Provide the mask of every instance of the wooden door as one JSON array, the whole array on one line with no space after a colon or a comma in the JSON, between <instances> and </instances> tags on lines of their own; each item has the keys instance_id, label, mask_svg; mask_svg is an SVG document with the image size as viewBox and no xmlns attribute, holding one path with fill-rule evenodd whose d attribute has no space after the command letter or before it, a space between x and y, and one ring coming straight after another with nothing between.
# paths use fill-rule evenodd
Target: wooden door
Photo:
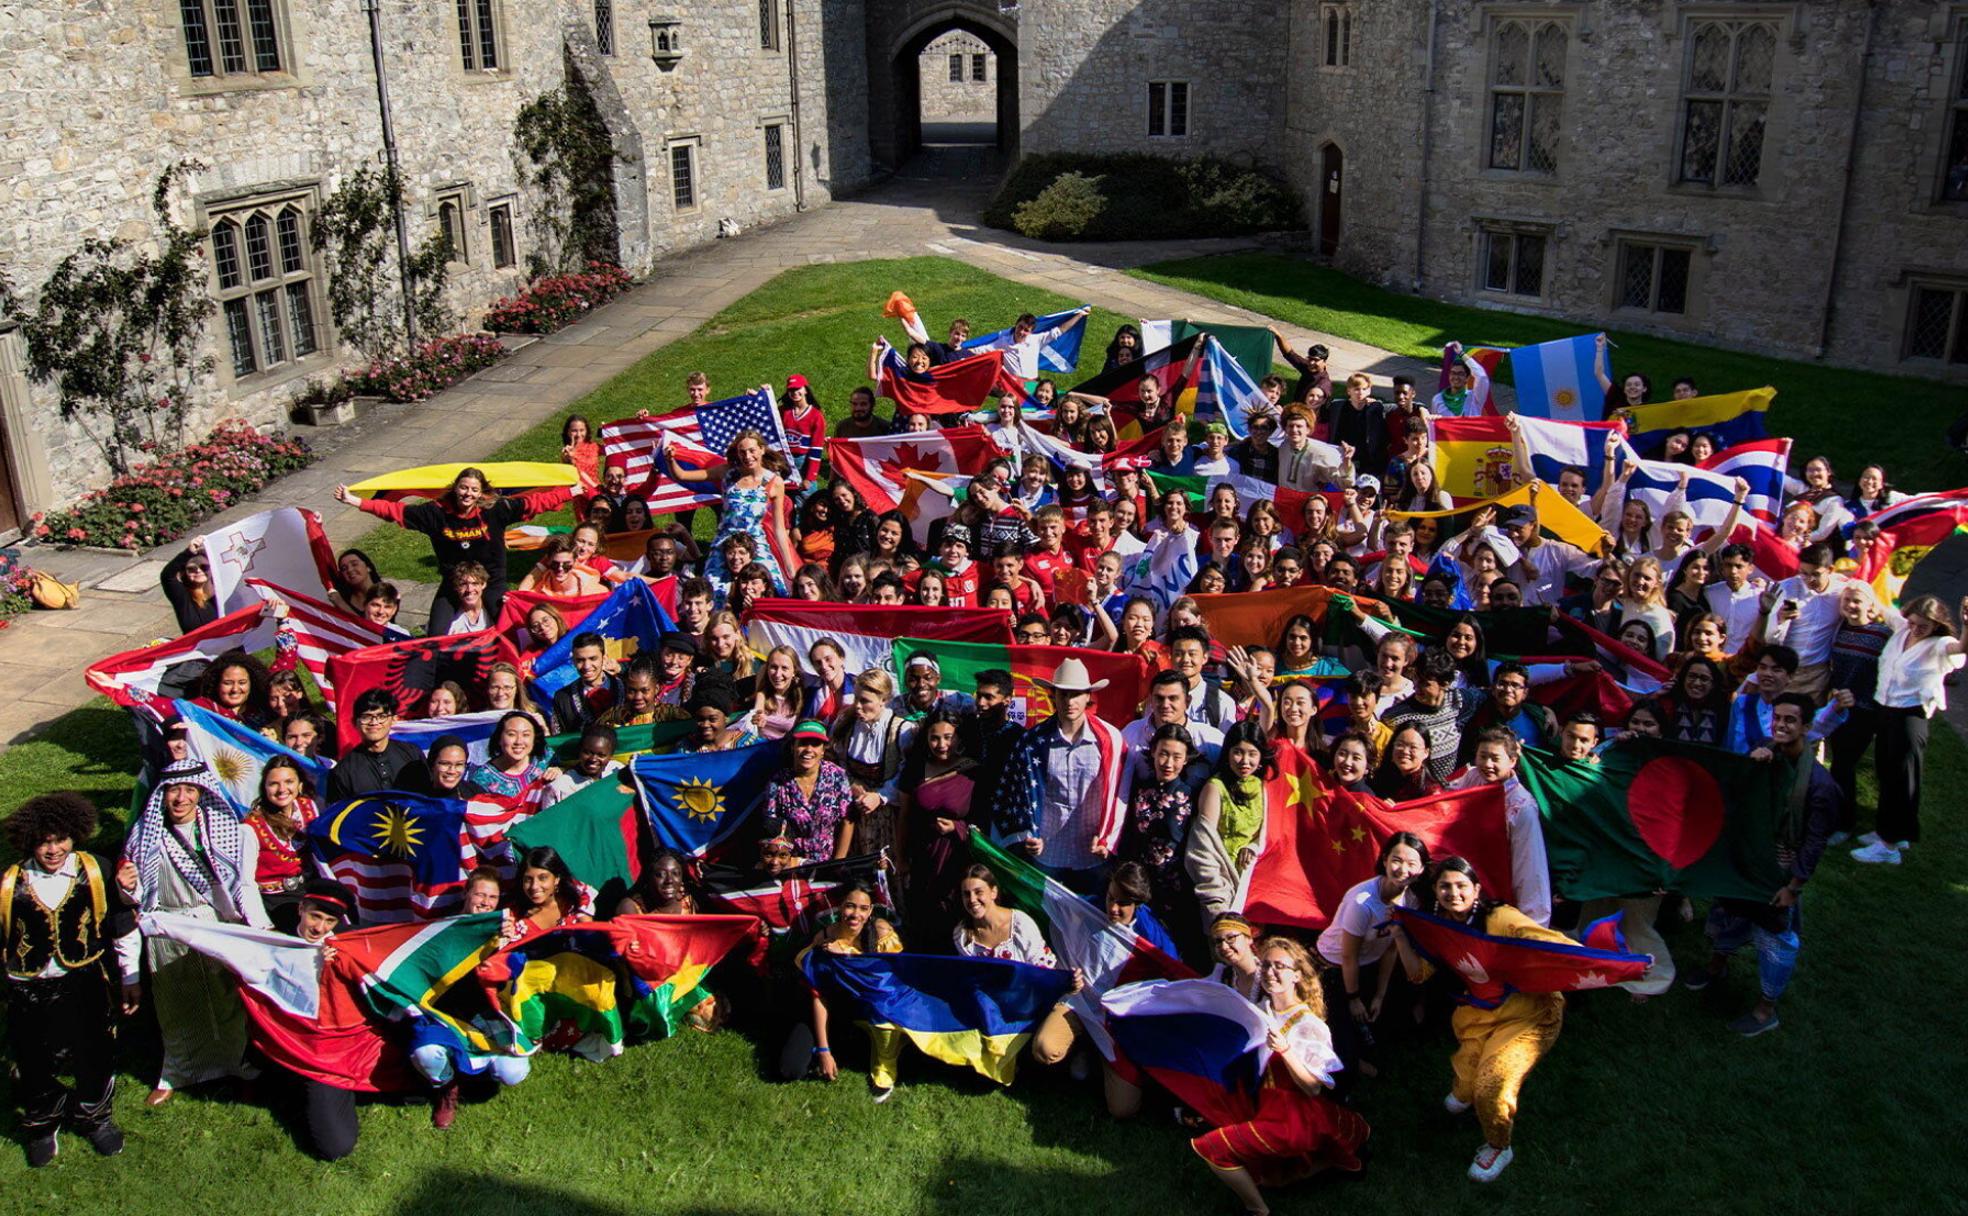
<instances>
[{"instance_id":1,"label":"wooden door","mask_svg":"<svg viewBox=\"0 0 1968 1216\"><path fill-rule=\"evenodd\" d=\"M1343 154L1336 145L1329 144L1322 147L1318 247L1321 256L1333 256L1337 251L1341 229L1343 170Z\"/></svg>"}]
</instances>

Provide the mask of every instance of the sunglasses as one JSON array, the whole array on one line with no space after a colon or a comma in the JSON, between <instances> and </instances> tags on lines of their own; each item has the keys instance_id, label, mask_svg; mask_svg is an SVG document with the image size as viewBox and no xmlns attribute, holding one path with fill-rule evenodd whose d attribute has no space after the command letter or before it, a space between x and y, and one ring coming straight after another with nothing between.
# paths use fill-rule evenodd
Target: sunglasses
<instances>
[{"instance_id":1,"label":"sunglasses","mask_svg":"<svg viewBox=\"0 0 1968 1216\"><path fill-rule=\"evenodd\" d=\"M209 573L210 569L209 563L196 563L188 564L185 568L187 572Z\"/></svg>"},{"instance_id":2,"label":"sunglasses","mask_svg":"<svg viewBox=\"0 0 1968 1216\"><path fill-rule=\"evenodd\" d=\"M566 573L571 571L574 567L574 563L570 562L557 562L549 564L549 570L558 573Z\"/></svg>"}]
</instances>

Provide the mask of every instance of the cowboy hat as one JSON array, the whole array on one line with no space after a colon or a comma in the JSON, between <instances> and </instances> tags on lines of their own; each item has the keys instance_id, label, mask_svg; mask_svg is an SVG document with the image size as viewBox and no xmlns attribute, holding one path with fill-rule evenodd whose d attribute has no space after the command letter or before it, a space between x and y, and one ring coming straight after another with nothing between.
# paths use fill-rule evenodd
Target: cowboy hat
<instances>
[{"instance_id":1,"label":"cowboy hat","mask_svg":"<svg viewBox=\"0 0 1968 1216\"><path fill-rule=\"evenodd\" d=\"M1095 682L1089 682L1089 674L1084 662L1076 658L1067 658L1058 665L1051 678L1042 681L1055 692L1096 692L1108 687L1109 681L1105 679Z\"/></svg>"}]
</instances>

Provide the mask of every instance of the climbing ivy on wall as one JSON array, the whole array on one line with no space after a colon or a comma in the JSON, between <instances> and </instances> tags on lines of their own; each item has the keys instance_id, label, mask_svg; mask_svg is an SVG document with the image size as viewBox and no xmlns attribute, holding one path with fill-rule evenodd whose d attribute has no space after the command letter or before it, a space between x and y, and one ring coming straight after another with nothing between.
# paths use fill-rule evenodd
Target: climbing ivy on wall
<instances>
[{"instance_id":1,"label":"climbing ivy on wall","mask_svg":"<svg viewBox=\"0 0 1968 1216\"><path fill-rule=\"evenodd\" d=\"M314 218L310 234L311 247L325 255L328 305L339 336L374 363L409 353L410 343L404 324L405 277L400 266L394 232L397 209L403 205L402 181L393 168L364 165L353 172L325 199ZM448 237L440 231L413 249L407 264L411 311L420 334L427 338L445 333L451 319L442 301L451 253Z\"/></svg>"},{"instance_id":2,"label":"climbing ivy on wall","mask_svg":"<svg viewBox=\"0 0 1968 1216\"><path fill-rule=\"evenodd\" d=\"M597 107L570 63L563 86L540 95L522 107L515 118L513 159L519 179L527 185L531 239L527 259L530 277L587 269L592 262L615 264L619 261L619 240L612 179L615 155L610 135Z\"/></svg>"}]
</instances>

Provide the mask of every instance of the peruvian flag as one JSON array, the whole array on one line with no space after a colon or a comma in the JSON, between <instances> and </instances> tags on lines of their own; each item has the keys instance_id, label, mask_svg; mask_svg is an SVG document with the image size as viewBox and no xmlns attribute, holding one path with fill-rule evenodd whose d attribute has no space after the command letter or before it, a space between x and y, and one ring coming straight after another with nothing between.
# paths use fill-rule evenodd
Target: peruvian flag
<instances>
[{"instance_id":1,"label":"peruvian flag","mask_svg":"<svg viewBox=\"0 0 1968 1216\"><path fill-rule=\"evenodd\" d=\"M327 708L333 713L339 701L328 667L329 658L391 640L383 629L309 595L253 578L248 586L282 618L276 642L280 662L288 662L290 651L294 660L307 669L321 691Z\"/></svg>"},{"instance_id":2,"label":"peruvian flag","mask_svg":"<svg viewBox=\"0 0 1968 1216\"><path fill-rule=\"evenodd\" d=\"M948 362L920 374L911 372L902 356L883 338L880 343L878 395L894 400L902 411L915 414L942 415L961 414L981 407L993 394L1007 390L1023 400L1024 386L1003 370L1003 351L993 351Z\"/></svg>"},{"instance_id":3,"label":"peruvian flag","mask_svg":"<svg viewBox=\"0 0 1968 1216\"><path fill-rule=\"evenodd\" d=\"M189 690L159 692L174 667L193 661L207 662L231 650L255 651L275 646L280 621L257 598L252 604L232 612L175 639L106 657L87 668L84 675L90 687L124 708L146 707L159 696L173 696Z\"/></svg>"},{"instance_id":4,"label":"peruvian flag","mask_svg":"<svg viewBox=\"0 0 1968 1216\"><path fill-rule=\"evenodd\" d=\"M1348 889L1374 875L1378 851L1390 835L1404 831L1421 836L1434 856L1461 855L1475 864L1487 896L1508 902L1514 894L1505 797L1500 784L1447 792L1401 804L1390 804L1370 794L1344 791L1327 781L1315 762L1294 748L1279 748L1276 775L1266 782L1267 814L1262 851L1249 872L1244 913L1257 923L1323 930Z\"/></svg>"},{"instance_id":5,"label":"peruvian flag","mask_svg":"<svg viewBox=\"0 0 1968 1216\"><path fill-rule=\"evenodd\" d=\"M261 597L250 584L256 580L323 599L334 582L335 558L317 512L300 507L282 507L258 513L202 535L214 592L221 614L257 605Z\"/></svg>"},{"instance_id":6,"label":"peruvian flag","mask_svg":"<svg viewBox=\"0 0 1968 1216\"><path fill-rule=\"evenodd\" d=\"M876 667L890 669L896 639L904 637L949 642L1011 643L1010 616L1006 611L980 608L959 608L822 603L795 599L763 599L753 602L747 614L748 640L760 654L780 645L791 646L800 657L802 668L811 672L809 648L821 639L836 642L847 652L847 671L857 672Z\"/></svg>"},{"instance_id":7,"label":"peruvian flag","mask_svg":"<svg viewBox=\"0 0 1968 1216\"><path fill-rule=\"evenodd\" d=\"M1471 925L1455 923L1416 909L1397 907L1391 913L1416 949L1439 967L1455 972L1469 990L1460 1000L1480 1008L1493 1009L1514 993L1560 993L1603 988L1641 978L1651 963L1651 956L1626 953L1617 930L1603 920L1588 926L1587 939L1599 944L1590 946L1528 938L1492 936Z\"/></svg>"},{"instance_id":8,"label":"peruvian flag","mask_svg":"<svg viewBox=\"0 0 1968 1216\"><path fill-rule=\"evenodd\" d=\"M826 445L829 464L859 495L871 511L881 512L900 508L911 492L911 471L939 478L975 474L1000 451L980 425L968 425L933 431L864 438L829 438Z\"/></svg>"}]
</instances>

